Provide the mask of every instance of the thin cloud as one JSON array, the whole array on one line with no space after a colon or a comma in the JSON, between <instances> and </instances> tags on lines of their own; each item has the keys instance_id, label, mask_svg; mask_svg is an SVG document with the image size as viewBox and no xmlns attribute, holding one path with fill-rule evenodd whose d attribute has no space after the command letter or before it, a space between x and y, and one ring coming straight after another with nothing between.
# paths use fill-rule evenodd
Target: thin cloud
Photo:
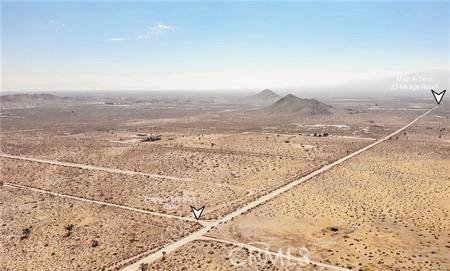
<instances>
[{"instance_id":1,"label":"thin cloud","mask_svg":"<svg viewBox=\"0 0 450 271\"><path fill-rule=\"evenodd\" d=\"M175 27L171 25L163 23L156 23L151 26L148 27L148 31L143 34L139 35L138 34L138 39L147 39L155 37L167 32L171 31L175 29Z\"/></svg>"},{"instance_id":2,"label":"thin cloud","mask_svg":"<svg viewBox=\"0 0 450 271\"><path fill-rule=\"evenodd\" d=\"M108 42L117 42L124 41L127 39L120 37L118 38L109 38L103 39L103 41Z\"/></svg>"},{"instance_id":3,"label":"thin cloud","mask_svg":"<svg viewBox=\"0 0 450 271\"><path fill-rule=\"evenodd\" d=\"M59 21L53 20L46 20L44 21L33 21L31 24L31 28L36 29L34 30L39 30L43 31L48 30L64 30L64 29L67 25L64 23Z\"/></svg>"},{"instance_id":4,"label":"thin cloud","mask_svg":"<svg viewBox=\"0 0 450 271\"><path fill-rule=\"evenodd\" d=\"M153 28L161 30L163 29L168 30L174 29L174 26L169 25L167 24L161 23L157 23Z\"/></svg>"}]
</instances>

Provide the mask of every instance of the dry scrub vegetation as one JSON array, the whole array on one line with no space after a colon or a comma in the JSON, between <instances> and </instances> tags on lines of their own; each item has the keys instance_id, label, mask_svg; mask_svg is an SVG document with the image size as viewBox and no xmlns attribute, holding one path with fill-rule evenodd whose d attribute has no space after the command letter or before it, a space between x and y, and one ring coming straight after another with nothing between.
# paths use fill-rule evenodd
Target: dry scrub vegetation
<instances>
[{"instance_id":1,"label":"dry scrub vegetation","mask_svg":"<svg viewBox=\"0 0 450 271\"><path fill-rule=\"evenodd\" d=\"M202 184L141 176L133 176L94 170L80 169L76 168L3 158L0 158L1 163L0 174L5 181L33 187L59 193L139 208L148 210L177 215L190 216L191 211L189 206L203 204L212 207L224 204L247 195L247 191L240 189L227 188L212 185L208 187Z\"/></svg>"},{"instance_id":2,"label":"dry scrub vegetation","mask_svg":"<svg viewBox=\"0 0 450 271\"><path fill-rule=\"evenodd\" d=\"M269 187L280 184L285 179L303 174L361 147L367 144L371 141L363 140L320 138L315 138L293 135L235 134L227 135L215 134L185 135L181 133L164 135L162 142L119 144L121 138L129 138L131 134L91 133L89 138L83 135L69 136L58 136L43 132L37 132L33 135L27 135L17 134L13 137L7 136L2 137L1 151L8 154L29 157L78 163L178 177L190 178L200 181L234 185L249 189Z\"/></svg>"},{"instance_id":3,"label":"dry scrub vegetation","mask_svg":"<svg viewBox=\"0 0 450 271\"><path fill-rule=\"evenodd\" d=\"M199 227L196 223L182 222L171 219L165 219L139 213L126 211L115 208L80 202L21 190L13 189L3 186L0 190L0 212L2 217L0 227L0 269L5 271L28 270L99 270L109 266L120 260L176 240Z\"/></svg>"},{"instance_id":4,"label":"dry scrub vegetation","mask_svg":"<svg viewBox=\"0 0 450 271\"><path fill-rule=\"evenodd\" d=\"M229 244L211 241L198 240L186 245L172 254L159 260L148 266L148 270L234 270L259 270L283 270L287 271L296 270L303 270L307 271L316 270L326 270L305 263L293 262L289 262L284 259L277 259L273 256L242 248Z\"/></svg>"},{"instance_id":5,"label":"dry scrub vegetation","mask_svg":"<svg viewBox=\"0 0 450 271\"><path fill-rule=\"evenodd\" d=\"M428 119L417 124L409 131L380 145L369 151L281 196L220 228L213 235L218 237L245 242L264 242L274 247L305 246L311 250L313 260L320 261L359 270L447 270L449 261L448 251L449 245L450 167L450 145L443 139L448 137L448 131L443 135L437 126L424 134L418 132L431 125ZM441 119L440 126L448 126L448 122Z\"/></svg>"},{"instance_id":6,"label":"dry scrub vegetation","mask_svg":"<svg viewBox=\"0 0 450 271\"><path fill-rule=\"evenodd\" d=\"M139 172L192 179L192 181L184 181L104 172L16 160L8 158L1 158L2 165L0 169L5 181L12 182L61 193L177 215L190 216L190 205L208 206L204 215L205 220L221 217L247 202L290 181L365 145L371 141L340 138L317 138L297 135L257 134L253 133L235 134L195 134L191 132L171 132L163 135L163 140L156 142L136 142L135 134L128 132L92 132L70 135L54 135L47 131L37 131L29 134L2 135L1 152L17 156L78 163Z\"/></svg>"},{"instance_id":7,"label":"dry scrub vegetation","mask_svg":"<svg viewBox=\"0 0 450 271\"><path fill-rule=\"evenodd\" d=\"M220 218L248 202L268 192L362 147L404 125L418 115L419 110L397 108L398 104L376 105L355 100L342 102L336 115L296 117L274 115L262 118L237 106L210 103L189 104L154 102L112 106L76 103L70 106L3 109L5 118L1 118L0 152L11 155L82 164L190 179L184 181L85 169L5 158L0 158L0 180L70 195L180 216L191 216L189 205L207 206L201 219ZM313 260L364 270L447 268L449 241L449 144L447 110L434 114L431 120L326 173L213 231L214 236L250 243L263 242L272 248L307 247ZM149 249L159 248L199 228L199 224L172 220L130 211L25 191L4 186L0 190L0 242L1 270L83 270L102 269ZM154 263L150 268L168 270L296 270L298 266L288 267L261 259L262 265L231 266L228 252L235 246L209 241L196 241ZM162 135L162 141L140 143L135 136L139 132ZM243 260L249 257L248 251L241 250L237 253ZM313 137L314 133L328 135L324 137Z\"/></svg>"}]
</instances>

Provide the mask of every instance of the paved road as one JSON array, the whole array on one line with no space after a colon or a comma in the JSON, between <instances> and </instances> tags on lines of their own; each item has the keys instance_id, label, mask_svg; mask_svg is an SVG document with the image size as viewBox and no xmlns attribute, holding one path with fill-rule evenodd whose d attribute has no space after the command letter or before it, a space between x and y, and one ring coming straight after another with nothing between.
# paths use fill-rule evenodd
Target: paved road
<instances>
[{"instance_id":1,"label":"paved road","mask_svg":"<svg viewBox=\"0 0 450 271\"><path fill-rule=\"evenodd\" d=\"M150 264L163 256L163 252L168 254L176 250L192 241L200 239L209 231L223 223L227 222L240 215L268 201L310 179L366 151L396 135L408 128L423 117L427 115L439 106L433 108L422 114L403 127L385 137L344 157L337 160L303 177L289 183L265 195L264 195L218 220L190 234L179 240L167 245L155 252L149 251L140 255L136 255L133 259L149 254L136 262L123 268L122 271L134 271L139 270L139 266L144 263Z\"/></svg>"}]
</instances>

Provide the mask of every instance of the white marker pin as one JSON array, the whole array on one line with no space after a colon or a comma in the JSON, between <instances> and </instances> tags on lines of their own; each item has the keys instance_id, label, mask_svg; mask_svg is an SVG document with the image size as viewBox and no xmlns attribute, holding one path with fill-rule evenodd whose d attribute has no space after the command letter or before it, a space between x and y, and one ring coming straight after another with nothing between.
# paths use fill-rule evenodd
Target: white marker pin
<instances>
[{"instance_id":1,"label":"white marker pin","mask_svg":"<svg viewBox=\"0 0 450 271\"><path fill-rule=\"evenodd\" d=\"M447 90L444 90L439 93L438 93L433 90L431 90L432 93L438 105L439 105L446 91Z\"/></svg>"},{"instance_id":2,"label":"white marker pin","mask_svg":"<svg viewBox=\"0 0 450 271\"><path fill-rule=\"evenodd\" d=\"M196 219L199 220L199 219L202 214L205 207L205 206L202 207L197 209L191 206L191 209Z\"/></svg>"}]
</instances>

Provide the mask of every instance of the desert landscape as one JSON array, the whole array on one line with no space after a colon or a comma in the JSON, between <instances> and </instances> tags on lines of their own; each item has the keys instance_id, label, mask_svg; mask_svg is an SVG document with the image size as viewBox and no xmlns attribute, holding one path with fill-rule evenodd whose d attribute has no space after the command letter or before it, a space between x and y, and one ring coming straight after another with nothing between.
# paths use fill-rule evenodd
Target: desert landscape
<instances>
[{"instance_id":1,"label":"desert landscape","mask_svg":"<svg viewBox=\"0 0 450 271\"><path fill-rule=\"evenodd\" d=\"M230 270L327 271L450 271L450 154L449 51L450 1L150 1L0 1L0 271L197 271Z\"/></svg>"},{"instance_id":2,"label":"desert landscape","mask_svg":"<svg viewBox=\"0 0 450 271\"><path fill-rule=\"evenodd\" d=\"M409 101L401 111L390 101L377 101L377 110L371 104L339 103L331 105L312 99L302 99L290 93L273 101L278 94L266 89L237 103L223 101L202 106L202 112L193 113L190 109L197 101L185 107L178 105L179 116L153 100L121 107L112 106L105 115L104 108L112 105L87 104L84 99L65 98L66 105L53 107L53 102L62 98L52 95L8 96L7 102L2 102L1 138L2 214L5 218L2 227L2 269L103 270L263 270L381 270L445 269L448 262L448 204L450 135L448 131L450 112L446 104L434 109L432 103ZM192 214L192 208L205 207L198 221ZM81 118L68 116L79 111L86 115ZM32 107L23 107L31 99L37 99ZM166 102L177 103L177 98L166 98ZM115 101L126 104L129 99Z\"/></svg>"}]
</instances>

